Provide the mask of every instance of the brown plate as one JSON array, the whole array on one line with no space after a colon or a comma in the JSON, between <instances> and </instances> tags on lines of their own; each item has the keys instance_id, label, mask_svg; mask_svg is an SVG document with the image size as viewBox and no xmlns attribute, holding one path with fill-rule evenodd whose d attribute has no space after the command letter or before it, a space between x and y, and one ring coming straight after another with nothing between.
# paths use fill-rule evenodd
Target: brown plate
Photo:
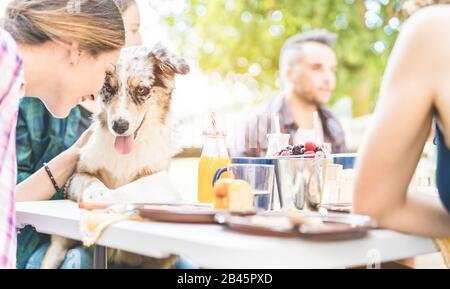
<instances>
[{"instance_id":1,"label":"brown plate","mask_svg":"<svg viewBox=\"0 0 450 289\"><path fill-rule=\"evenodd\" d=\"M352 204L350 203L329 203L327 204L322 204L318 206L319 209L323 208L324 209L328 212L337 213L341 213L350 214L352 209Z\"/></svg>"},{"instance_id":2,"label":"brown plate","mask_svg":"<svg viewBox=\"0 0 450 289\"><path fill-rule=\"evenodd\" d=\"M173 207L178 206L184 206L188 205L193 207L206 208L211 208L210 204L197 203L193 203L189 204L181 202L179 203L133 203L129 204L115 203L117 204L111 203L102 203L84 202L80 202L82 203L78 203L78 205L80 209L92 210L105 210L113 206L125 205L131 206L134 210L134 208L138 208L146 205L150 205L165 206L165 205Z\"/></svg>"},{"instance_id":3,"label":"brown plate","mask_svg":"<svg viewBox=\"0 0 450 289\"><path fill-rule=\"evenodd\" d=\"M225 225L229 229L243 233L255 235L269 236L280 237L294 237L298 235L295 230L295 226L290 222L288 218L274 217L269 217L261 215L249 216L235 216L220 214L216 216L216 220L220 223Z\"/></svg>"},{"instance_id":4,"label":"brown plate","mask_svg":"<svg viewBox=\"0 0 450 289\"><path fill-rule=\"evenodd\" d=\"M227 211L214 209L212 206L201 204L188 204L190 205L183 204L169 205L167 204L163 205L141 205L136 208L140 216L154 221L165 222L185 223L208 224L216 224L215 215L220 213L224 213ZM233 215L244 216L254 215L258 212L257 211L235 212L226 212Z\"/></svg>"},{"instance_id":5,"label":"brown plate","mask_svg":"<svg viewBox=\"0 0 450 289\"><path fill-rule=\"evenodd\" d=\"M220 221L230 229L249 234L282 237L300 237L324 240L331 240L352 239L364 236L368 230L374 228L374 224L369 217L353 215L322 215L315 213L266 213L253 216L228 216Z\"/></svg>"}]
</instances>

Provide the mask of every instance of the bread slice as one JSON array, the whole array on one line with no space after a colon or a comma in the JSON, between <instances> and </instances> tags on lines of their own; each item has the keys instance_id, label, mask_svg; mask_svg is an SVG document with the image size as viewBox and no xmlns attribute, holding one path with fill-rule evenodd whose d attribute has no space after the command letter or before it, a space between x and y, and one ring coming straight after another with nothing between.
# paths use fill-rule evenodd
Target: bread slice
<instances>
[{"instance_id":1,"label":"bread slice","mask_svg":"<svg viewBox=\"0 0 450 289\"><path fill-rule=\"evenodd\" d=\"M241 180L234 180L232 184L230 185L228 195L228 209L231 211L249 211L253 209L254 197L251 186L248 182Z\"/></svg>"}]
</instances>

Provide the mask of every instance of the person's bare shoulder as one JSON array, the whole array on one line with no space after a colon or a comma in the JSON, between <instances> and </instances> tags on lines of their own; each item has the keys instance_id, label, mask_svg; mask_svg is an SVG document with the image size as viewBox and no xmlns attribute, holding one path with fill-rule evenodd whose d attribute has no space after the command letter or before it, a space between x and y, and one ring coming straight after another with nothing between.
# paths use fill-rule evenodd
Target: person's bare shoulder
<instances>
[{"instance_id":1,"label":"person's bare shoulder","mask_svg":"<svg viewBox=\"0 0 450 289\"><path fill-rule=\"evenodd\" d=\"M412 15L406 22L415 22L425 26L430 25L441 22L442 23L450 23L450 4L443 5L434 5L421 9Z\"/></svg>"},{"instance_id":2,"label":"person's bare shoulder","mask_svg":"<svg viewBox=\"0 0 450 289\"><path fill-rule=\"evenodd\" d=\"M401 27L400 33L391 56L390 66L396 69L395 77L390 79L396 81L400 77L406 78L411 77L422 80L419 84L428 89L436 85L436 81L440 83L439 77L448 74L450 67L450 29L450 5L435 5L420 10L411 16ZM389 68L387 74L389 75Z\"/></svg>"},{"instance_id":3,"label":"person's bare shoulder","mask_svg":"<svg viewBox=\"0 0 450 289\"><path fill-rule=\"evenodd\" d=\"M404 24L400 33L417 41L421 41L423 45L429 46L427 48L443 49L450 55L449 49L450 47L450 5L446 4L447 5L436 5L421 9L410 17Z\"/></svg>"}]
</instances>

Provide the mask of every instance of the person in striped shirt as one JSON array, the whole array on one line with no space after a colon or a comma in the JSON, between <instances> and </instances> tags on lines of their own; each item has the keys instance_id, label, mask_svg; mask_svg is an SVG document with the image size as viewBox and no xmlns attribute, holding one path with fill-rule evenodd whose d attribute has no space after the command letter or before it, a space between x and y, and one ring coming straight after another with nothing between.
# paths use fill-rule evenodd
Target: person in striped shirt
<instances>
[{"instance_id":1,"label":"person in striped shirt","mask_svg":"<svg viewBox=\"0 0 450 289\"><path fill-rule=\"evenodd\" d=\"M78 160L78 152L80 148L89 137L89 130L72 146L48 163L49 172L42 168L16 186L15 130L17 119L18 103L21 95L39 96L49 111L56 117L64 118L82 100L95 98L103 83L106 72L114 66L125 43L125 31L121 13L115 2L108 0L78 1L68 0L12 0L7 7L3 27L0 31L0 205L0 268L15 268L16 241L14 201L49 200L55 192L56 187L62 187L72 173Z\"/></svg>"},{"instance_id":2,"label":"person in striped shirt","mask_svg":"<svg viewBox=\"0 0 450 289\"><path fill-rule=\"evenodd\" d=\"M15 264L15 236L16 236L14 223L15 217L15 212L14 208L15 198L16 164L15 153L15 132L18 110L18 101L20 96L23 95L23 73L22 60L19 55L15 43L8 33L0 29L0 133L0 233L0 268L12 268Z\"/></svg>"}]
</instances>

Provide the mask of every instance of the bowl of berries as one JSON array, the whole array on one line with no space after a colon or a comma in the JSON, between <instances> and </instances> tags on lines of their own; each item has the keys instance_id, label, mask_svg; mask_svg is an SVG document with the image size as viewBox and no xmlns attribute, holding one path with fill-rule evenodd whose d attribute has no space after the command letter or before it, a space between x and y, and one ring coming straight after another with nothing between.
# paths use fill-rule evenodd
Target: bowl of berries
<instances>
[{"instance_id":1,"label":"bowl of berries","mask_svg":"<svg viewBox=\"0 0 450 289\"><path fill-rule=\"evenodd\" d=\"M321 202L323 194L326 174L327 158L328 152L325 145L318 145L312 142L308 142L304 144L289 146L279 152L274 156L275 162L275 169L278 192L279 202L282 209L317 210Z\"/></svg>"},{"instance_id":2,"label":"bowl of berries","mask_svg":"<svg viewBox=\"0 0 450 289\"><path fill-rule=\"evenodd\" d=\"M308 143L297 145L292 145L288 146L279 152L277 153L276 157L288 157L293 158L291 157L297 158L301 157L306 158L316 158L317 156L321 157L322 155L324 156L327 151L325 147L327 145L318 145L312 142L306 142Z\"/></svg>"}]
</instances>

